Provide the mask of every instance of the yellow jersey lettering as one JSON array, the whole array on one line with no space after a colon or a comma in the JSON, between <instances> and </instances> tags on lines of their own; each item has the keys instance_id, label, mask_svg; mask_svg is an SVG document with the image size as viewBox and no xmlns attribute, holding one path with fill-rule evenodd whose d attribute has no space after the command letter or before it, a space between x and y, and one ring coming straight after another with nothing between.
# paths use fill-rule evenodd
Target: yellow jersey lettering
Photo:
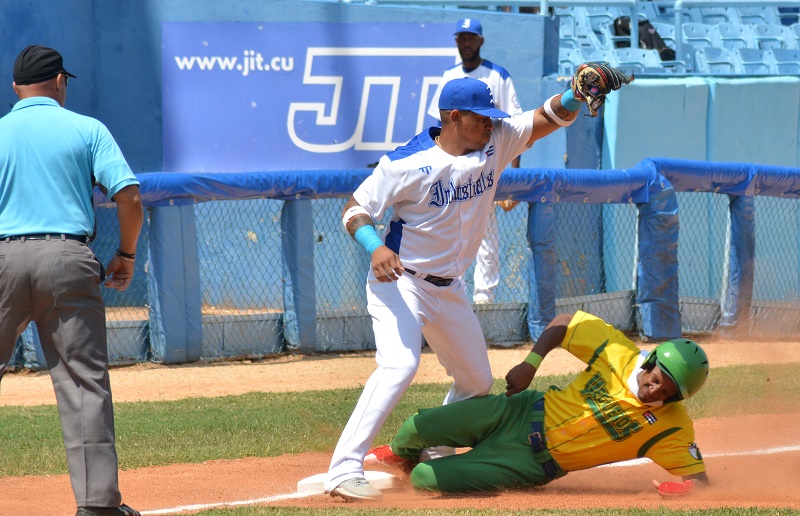
<instances>
[{"instance_id":1,"label":"yellow jersey lettering","mask_svg":"<svg viewBox=\"0 0 800 516\"><path fill-rule=\"evenodd\" d=\"M601 373L597 372L588 381L581 393L594 418L609 436L615 441L622 441L642 428L640 424L628 416L607 390L605 381L602 377Z\"/></svg>"}]
</instances>

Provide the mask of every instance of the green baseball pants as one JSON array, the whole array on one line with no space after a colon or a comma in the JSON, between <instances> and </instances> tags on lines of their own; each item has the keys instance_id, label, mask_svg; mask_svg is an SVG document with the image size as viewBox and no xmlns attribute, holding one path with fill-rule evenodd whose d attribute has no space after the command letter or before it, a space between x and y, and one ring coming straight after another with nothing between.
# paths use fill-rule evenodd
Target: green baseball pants
<instances>
[{"instance_id":1,"label":"green baseball pants","mask_svg":"<svg viewBox=\"0 0 800 516\"><path fill-rule=\"evenodd\" d=\"M492 491L544 485L553 480L545 474L534 453L528 440L533 420L543 421L543 412L533 411L533 404L544 396L542 392L525 391L511 397L504 394L479 397L428 409L422 409L403 423L391 446L396 455L415 461L423 449L436 446L467 447L473 448L465 453L431 460L417 465L411 473L411 483L415 488L446 492ZM567 474L558 467L556 478Z\"/></svg>"}]
</instances>

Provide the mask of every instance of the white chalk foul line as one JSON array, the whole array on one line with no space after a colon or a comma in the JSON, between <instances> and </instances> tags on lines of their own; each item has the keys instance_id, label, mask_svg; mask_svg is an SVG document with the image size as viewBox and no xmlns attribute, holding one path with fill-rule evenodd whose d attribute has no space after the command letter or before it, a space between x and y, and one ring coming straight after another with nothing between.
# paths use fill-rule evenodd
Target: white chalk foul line
<instances>
[{"instance_id":1,"label":"white chalk foul line","mask_svg":"<svg viewBox=\"0 0 800 516\"><path fill-rule=\"evenodd\" d=\"M143 515L177 514L190 511L197 511L218 508L252 505L263 503L267 503L289 499L301 498L323 494L325 493L321 491L319 492L298 492L278 495L256 499L239 501L189 505L172 508L144 511L139 511Z\"/></svg>"},{"instance_id":2,"label":"white chalk foul line","mask_svg":"<svg viewBox=\"0 0 800 516\"><path fill-rule=\"evenodd\" d=\"M800 445L793 445L793 446L770 448L762 450L757 450L737 452L710 454L703 454L703 458L728 457L758 455L765 455L790 452L796 451L800 451ZM647 458L640 458L627 461L602 465L597 467L626 467L649 463L652 462Z\"/></svg>"},{"instance_id":3,"label":"white chalk foul line","mask_svg":"<svg viewBox=\"0 0 800 516\"><path fill-rule=\"evenodd\" d=\"M179 514L184 512L205 510L209 509L251 505L319 495L324 493L321 491L317 492L300 492L278 495L256 499L239 501L189 505L172 508L144 511L140 511L142 515L152 515ZM780 447L749 451L711 454L704 455L704 458L726 457L773 454L800 451L800 445L794 445L792 446ZM600 467L625 467L643 464L651 462L648 458L642 458L616 463L597 466Z\"/></svg>"}]
</instances>

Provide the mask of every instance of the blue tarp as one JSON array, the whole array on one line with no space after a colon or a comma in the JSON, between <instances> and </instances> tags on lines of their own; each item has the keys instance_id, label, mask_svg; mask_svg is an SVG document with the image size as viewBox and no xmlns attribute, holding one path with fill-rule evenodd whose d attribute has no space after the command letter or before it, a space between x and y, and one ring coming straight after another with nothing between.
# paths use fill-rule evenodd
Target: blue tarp
<instances>
[{"instance_id":1,"label":"blue tarp","mask_svg":"<svg viewBox=\"0 0 800 516\"><path fill-rule=\"evenodd\" d=\"M678 303L677 260L678 210L674 192L713 192L733 196L732 209L739 206L734 199L756 195L767 195L786 198L800 198L800 169L744 163L711 163L700 161L655 158L642 161L632 168L618 170L563 169L509 169L503 173L495 194L498 199L511 198L531 204L528 235L531 252L531 274L529 320L531 335L535 338L555 314L556 264L552 234L553 217L545 215L547 207L560 202L591 204L634 203L639 209L638 250L636 286L638 328L642 337L669 338L679 336L681 327ZM154 172L139 174L143 203L148 207L178 206L215 200L239 200L263 198L291 201L310 199L347 198L370 173L369 169L202 174ZM733 326L748 311L753 281L754 239L742 236L754 234L751 202L734 209L732 231L738 242L730 259L730 286L726 299L725 322ZM113 205L96 189L95 203L98 207Z\"/></svg>"}]
</instances>

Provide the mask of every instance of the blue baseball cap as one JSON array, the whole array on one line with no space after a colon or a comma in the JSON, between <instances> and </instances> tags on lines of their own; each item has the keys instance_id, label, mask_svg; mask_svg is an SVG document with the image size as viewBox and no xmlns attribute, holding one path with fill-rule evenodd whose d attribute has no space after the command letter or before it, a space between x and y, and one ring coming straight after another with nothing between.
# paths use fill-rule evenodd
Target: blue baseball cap
<instances>
[{"instance_id":1,"label":"blue baseball cap","mask_svg":"<svg viewBox=\"0 0 800 516\"><path fill-rule=\"evenodd\" d=\"M439 97L439 110L457 110L470 111L493 118L504 118L512 116L507 113L496 108L490 88L486 83L476 79L465 77L452 80L445 84Z\"/></svg>"},{"instance_id":2,"label":"blue baseball cap","mask_svg":"<svg viewBox=\"0 0 800 516\"><path fill-rule=\"evenodd\" d=\"M456 25L456 29L454 35L462 32L467 32L476 34L482 37L482 27L479 21L474 19L466 18L458 21Z\"/></svg>"}]
</instances>

